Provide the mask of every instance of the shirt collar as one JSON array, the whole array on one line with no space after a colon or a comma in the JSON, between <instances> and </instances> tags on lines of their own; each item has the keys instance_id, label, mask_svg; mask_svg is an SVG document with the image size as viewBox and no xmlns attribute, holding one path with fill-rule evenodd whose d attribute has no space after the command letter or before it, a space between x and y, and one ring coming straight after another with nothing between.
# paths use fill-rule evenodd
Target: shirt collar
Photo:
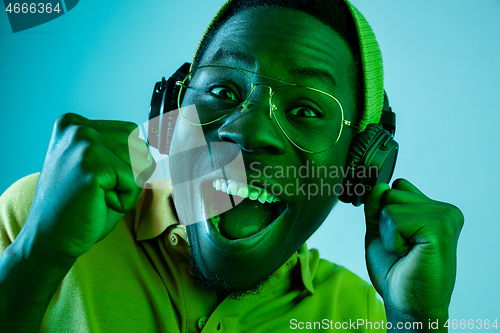
<instances>
[{"instance_id":1,"label":"shirt collar","mask_svg":"<svg viewBox=\"0 0 500 333\"><path fill-rule=\"evenodd\" d=\"M314 289L312 281L317 269L319 261L319 252L315 249L308 250L306 243L304 243L297 252L299 260L302 280L305 287L311 294L314 294Z\"/></svg>"},{"instance_id":2,"label":"shirt collar","mask_svg":"<svg viewBox=\"0 0 500 333\"><path fill-rule=\"evenodd\" d=\"M179 233L187 242L187 236L185 230L185 226L180 225L176 214L172 194L172 189L170 180L156 179L148 183L146 183L135 207L135 220L134 225L136 240L141 241L155 238L159 236L169 227L173 225L178 225L178 229L183 229L184 232L180 231Z\"/></svg>"}]
</instances>

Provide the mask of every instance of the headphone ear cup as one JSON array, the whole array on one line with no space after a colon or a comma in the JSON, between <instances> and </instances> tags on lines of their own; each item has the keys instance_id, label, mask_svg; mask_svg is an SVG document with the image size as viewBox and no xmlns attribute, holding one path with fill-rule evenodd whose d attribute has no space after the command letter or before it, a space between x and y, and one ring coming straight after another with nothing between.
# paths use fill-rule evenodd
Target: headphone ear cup
<instances>
[{"instance_id":1,"label":"headphone ear cup","mask_svg":"<svg viewBox=\"0 0 500 333\"><path fill-rule=\"evenodd\" d=\"M393 138L393 136L379 124L369 124L364 131L358 134L353 140L348 154L342 193L339 195L339 199L344 202L358 206L366 201L370 191L377 183L382 182L388 183L394 171L399 145Z\"/></svg>"},{"instance_id":2,"label":"headphone ear cup","mask_svg":"<svg viewBox=\"0 0 500 333\"><path fill-rule=\"evenodd\" d=\"M160 153L169 155L171 143L176 122L179 113L178 108L178 98L180 87L176 83L183 80L189 72L190 64L185 62L167 81L163 78L161 82L156 83L152 96L149 115L148 130L148 144L158 149Z\"/></svg>"},{"instance_id":3,"label":"headphone ear cup","mask_svg":"<svg viewBox=\"0 0 500 333\"><path fill-rule=\"evenodd\" d=\"M177 104L177 98L179 91L179 86L175 85L178 80L174 77L171 77L167 82L167 86L164 94L163 111L160 128L159 146L158 148L160 153L169 155L171 143L176 122L179 112Z\"/></svg>"}]
</instances>

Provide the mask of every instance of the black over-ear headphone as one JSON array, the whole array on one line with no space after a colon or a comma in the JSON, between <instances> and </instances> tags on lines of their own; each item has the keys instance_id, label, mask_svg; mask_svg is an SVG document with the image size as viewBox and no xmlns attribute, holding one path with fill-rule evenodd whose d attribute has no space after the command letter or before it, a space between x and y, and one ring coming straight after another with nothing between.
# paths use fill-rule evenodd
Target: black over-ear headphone
<instances>
[{"instance_id":1,"label":"black over-ear headphone","mask_svg":"<svg viewBox=\"0 0 500 333\"><path fill-rule=\"evenodd\" d=\"M364 131L356 135L351 144L347 159L345 173L343 192L339 195L339 199L344 202L358 206L365 202L372 188L378 183L388 183L392 176L395 166L399 145L394 139L396 124L395 114L389 104L387 93L384 90L384 100L382 114L379 124L368 124Z\"/></svg>"},{"instance_id":2,"label":"black over-ear headphone","mask_svg":"<svg viewBox=\"0 0 500 333\"><path fill-rule=\"evenodd\" d=\"M339 194L339 200L358 206L365 202L370 190L378 183L388 183L392 176L395 166L399 146L394 137L396 127L395 114L389 105L388 96L384 90L384 101L382 115L379 124L369 124L364 131L356 135L352 142L348 155L346 168L343 172L345 176L342 190ZM147 139L149 145L158 149L161 154L169 154L172 135L179 112L177 102L180 87L175 82L183 80L190 70L190 63L184 63L167 81L163 76L162 81L156 83L153 92L149 112L148 132Z\"/></svg>"},{"instance_id":3,"label":"black over-ear headphone","mask_svg":"<svg viewBox=\"0 0 500 333\"><path fill-rule=\"evenodd\" d=\"M180 86L176 85L176 81L181 81L189 74L190 64L186 62L167 80L163 76L162 81L156 83L153 92L149 110L148 132L147 135L148 144L158 149L160 153L169 155L170 151L170 146L175 125L178 115L177 99L179 92Z\"/></svg>"}]
</instances>

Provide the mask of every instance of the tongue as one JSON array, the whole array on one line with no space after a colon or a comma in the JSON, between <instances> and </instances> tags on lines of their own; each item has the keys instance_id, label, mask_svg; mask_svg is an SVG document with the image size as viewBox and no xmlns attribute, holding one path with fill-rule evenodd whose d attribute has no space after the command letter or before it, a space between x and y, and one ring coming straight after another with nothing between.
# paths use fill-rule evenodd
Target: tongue
<instances>
[{"instance_id":1,"label":"tongue","mask_svg":"<svg viewBox=\"0 0 500 333\"><path fill-rule=\"evenodd\" d=\"M274 204L267 203L263 204L257 201L246 199L231 209L221 214L220 217L219 228L222 235L229 239L236 239L249 237L261 231L271 223L273 219L273 210Z\"/></svg>"}]
</instances>

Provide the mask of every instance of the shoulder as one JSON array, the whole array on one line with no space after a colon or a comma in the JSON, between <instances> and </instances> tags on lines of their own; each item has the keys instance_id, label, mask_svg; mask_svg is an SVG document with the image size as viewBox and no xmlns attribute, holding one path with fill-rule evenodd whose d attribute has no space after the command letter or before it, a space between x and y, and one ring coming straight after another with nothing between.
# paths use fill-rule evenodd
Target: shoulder
<instances>
[{"instance_id":1,"label":"shoulder","mask_svg":"<svg viewBox=\"0 0 500 333\"><path fill-rule=\"evenodd\" d=\"M9 187L0 197L0 254L13 241L26 221L34 196L39 175L39 172L25 177L19 180Z\"/></svg>"},{"instance_id":2,"label":"shoulder","mask_svg":"<svg viewBox=\"0 0 500 333\"><path fill-rule=\"evenodd\" d=\"M335 285L340 285L344 288L351 288L356 289L370 287L371 285L343 266L342 266L321 258L318 250L314 248L310 249L304 247L299 250L299 256L302 267L302 271L304 278L308 277L305 275L310 275L310 278L315 288L324 285L322 284ZM304 272L306 267L308 272Z\"/></svg>"},{"instance_id":3,"label":"shoulder","mask_svg":"<svg viewBox=\"0 0 500 333\"><path fill-rule=\"evenodd\" d=\"M366 302L366 297L368 293L374 292L373 286L345 267L331 262L327 260L318 258L317 268L313 278L313 282L315 289L325 287L330 290L333 288L336 290L336 295L342 297L343 296L351 295L351 299L356 300L356 296L360 297L363 302ZM314 251L315 249L310 250Z\"/></svg>"},{"instance_id":4,"label":"shoulder","mask_svg":"<svg viewBox=\"0 0 500 333\"><path fill-rule=\"evenodd\" d=\"M329 308L338 315L337 320L360 319L376 321L385 320L385 312L383 304L378 298L375 290L373 286L343 266L331 262L320 258L318 250L311 248L308 252L309 262L308 264L314 291L314 297L321 307Z\"/></svg>"}]
</instances>

